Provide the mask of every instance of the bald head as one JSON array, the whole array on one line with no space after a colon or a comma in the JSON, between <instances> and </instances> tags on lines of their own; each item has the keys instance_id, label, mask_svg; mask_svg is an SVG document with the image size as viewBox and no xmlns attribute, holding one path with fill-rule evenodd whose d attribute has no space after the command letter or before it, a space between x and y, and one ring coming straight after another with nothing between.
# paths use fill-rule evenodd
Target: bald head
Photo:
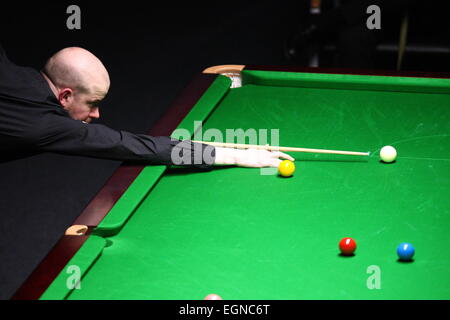
<instances>
[{"instance_id":1,"label":"bald head","mask_svg":"<svg viewBox=\"0 0 450 320\"><path fill-rule=\"evenodd\" d=\"M52 56L47 62L44 68L44 72L57 87L62 88L66 87L78 90L83 93L93 93L105 96L109 89L110 83L108 72L100 60L90 52L82 48L76 47L70 47L61 50Z\"/></svg>"},{"instance_id":2,"label":"bald head","mask_svg":"<svg viewBox=\"0 0 450 320\"><path fill-rule=\"evenodd\" d=\"M75 119L89 122L94 118L99 118L99 104L105 98L110 86L110 81L108 73L101 61L94 55L87 50L77 47L70 47L62 50L53 55L47 62L42 72L50 87L63 108L68 111L70 116Z\"/></svg>"}]
</instances>

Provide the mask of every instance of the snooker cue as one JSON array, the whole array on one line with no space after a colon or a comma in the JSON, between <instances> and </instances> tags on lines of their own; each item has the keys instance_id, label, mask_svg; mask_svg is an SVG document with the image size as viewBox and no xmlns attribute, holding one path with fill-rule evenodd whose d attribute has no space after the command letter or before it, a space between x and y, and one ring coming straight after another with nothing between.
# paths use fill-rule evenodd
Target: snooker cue
<instances>
[{"instance_id":1,"label":"snooker cue","mask_svg":"<svg viewBox=\"0 0 450 320\"><path fill-rule=\"evenodd\" d=\"M350 155L365 156L369 156L371 152L362 152L344 151L336 150L314 149L307 148L285 147L270 146L268 145L264 146L258 145L240 144L228 143L215 142L195 141L191 141L193 142L207 144L218 147L224 147L242 149L247 149L249 148L266 150L271 151L296 152L316 153L331 154Z\"/></svg>"}]
</instances>

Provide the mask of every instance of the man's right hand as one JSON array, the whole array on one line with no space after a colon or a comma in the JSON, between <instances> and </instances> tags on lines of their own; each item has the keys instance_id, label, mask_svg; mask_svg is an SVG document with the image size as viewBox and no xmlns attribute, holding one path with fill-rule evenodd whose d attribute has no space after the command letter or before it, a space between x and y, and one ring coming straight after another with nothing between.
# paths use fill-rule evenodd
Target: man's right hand
<instances>
[{"instance_id":1,"label":"man's right hand","mask_svg":"<svg viewBox=\"0 0 450 320\"><path fill-rule=\"evenodd\" d=\"M228 148L216 147L216 152L215 165L236 165L242 167L258 168L265 167L278 167L282 160L279 158L286 159L292 161L296 160L289 155L278 151L272 151L257 149L244 149L246 150Z\"/></svg>"}]
</instances>

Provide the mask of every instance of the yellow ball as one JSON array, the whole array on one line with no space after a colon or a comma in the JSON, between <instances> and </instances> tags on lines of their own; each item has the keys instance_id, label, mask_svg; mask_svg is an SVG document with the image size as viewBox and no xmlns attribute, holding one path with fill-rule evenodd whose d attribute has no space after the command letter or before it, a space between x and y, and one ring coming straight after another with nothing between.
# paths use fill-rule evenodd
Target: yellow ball
<instances>
[{"instance_id":1,"label":"yellow ball","mask_svg":"<svg viewBox=\"0 0 450 320\"><path fill-rule=\"evenodd\" d=\"M287 160L283 160L280 164L278 168L279 174L285 177L287 177L292 176L295 171L295 164L291 161Z\"/></svg>"}]
</instances>

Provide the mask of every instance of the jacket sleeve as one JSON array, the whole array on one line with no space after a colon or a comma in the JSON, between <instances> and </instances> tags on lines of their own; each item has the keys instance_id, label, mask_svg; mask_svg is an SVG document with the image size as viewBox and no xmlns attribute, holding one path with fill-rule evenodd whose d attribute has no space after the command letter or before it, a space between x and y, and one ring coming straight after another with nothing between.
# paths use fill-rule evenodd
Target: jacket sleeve
<instances>
[{"instance_id":1,"label":"jacket sleeve","mask_svg":"<svg viewBox=\"0 0 450 320\"><path fill-rule=\"evenodd\" d=\"M134 162L149 164L156 164L190 166L208 169L213 165L215 157L215 148L204 144L194 143L188 140L182 141L165 136L152 136L115 130L100 124L90 124L80 121L53 114L49 114L39 121L39 126L34 131L30 139L37 150L67 154Z\"/></svg>"}]
</instances>

